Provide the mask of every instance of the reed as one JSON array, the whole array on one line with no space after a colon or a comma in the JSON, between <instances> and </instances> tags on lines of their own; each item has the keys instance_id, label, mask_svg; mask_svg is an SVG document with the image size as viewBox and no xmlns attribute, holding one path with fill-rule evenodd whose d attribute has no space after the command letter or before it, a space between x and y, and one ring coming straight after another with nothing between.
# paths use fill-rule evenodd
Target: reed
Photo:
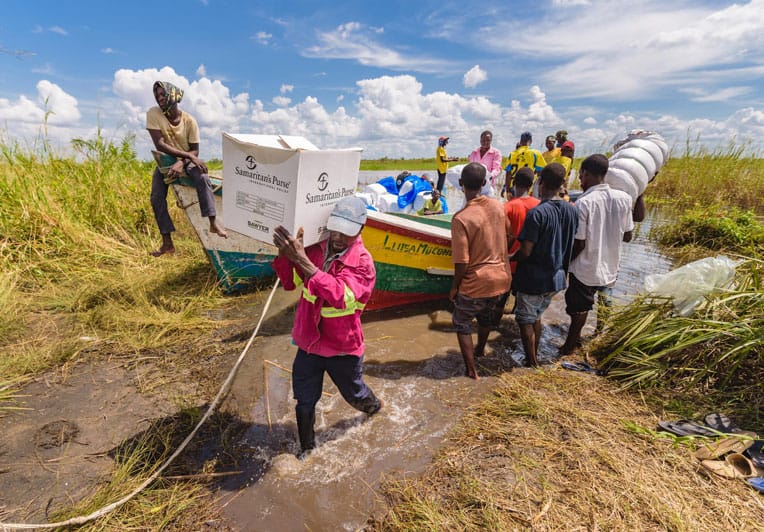
<instances>
[{"instance_id":1,"label":"reed","mask_svg":"<svg viewBox=\"0 0 764 532\"><path fill-rule=\"evenodd\" d=\"M182 259L150 257L148 253L159 241L149 203L152 164L137 160L130 137L115 145L99 135L93 140L74 139L74 155L63 157L44 147L32 153L15 144L0 144L0 264L4 273L0 278L0 348L5 353L0 359L0 376L7 378L33 373L77 356L85 347L79 339L87 336L89 352L97 351L92 342L117 342L126 350L168 345L188 331L224 325L205 317L204 309L225 306L217 288L215 277L183 214L171 204L171 213L178 227L176 246Z\"/></svg>"},{"instance_id":2,"label":"reed","mask_svg":"<svg viewBox=\"0 0 764 532\"><path fill-rule=\"evenodd\" d=\"M688 140L682 153L677 155L675 150L671 157L655 179L648 187L646 193L648 200L666 202L681 208L717 203L746 210L752 210L760 215L764 214L764 160L759 158L747 144L742 144L732 140L725 146L712 150L701 147L696 143Z\"/></svg>"},{"instance_id":3,"label":"reed","mask_svg":"<svg viewBox=\"0 0 764 532\"><path fill-rule=\"evenodd\" d=\"M604 337L596 343L593 353L610 371L611 376L622 381L626 387L669 394L689 402L691 398L702 396L705 407L715 407L734 413L734 417L746 426L759 430L764 429L763 402L760 385L764 376L764 263L761 259L750 259L738 266L732 288L714 291L706 296L705 301L688 318L674 314L671 300L644 296L610 316Z\"/></svg>"}]
</instances>

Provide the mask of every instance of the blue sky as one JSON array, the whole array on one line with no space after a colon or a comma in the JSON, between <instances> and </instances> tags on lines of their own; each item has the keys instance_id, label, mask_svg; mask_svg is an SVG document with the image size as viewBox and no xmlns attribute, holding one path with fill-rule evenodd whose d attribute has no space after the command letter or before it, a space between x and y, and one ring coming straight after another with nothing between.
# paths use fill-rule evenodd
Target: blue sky
<instances>
[{"instance_id":1,"label":"blue sky","mask_svg":"<svg viewBox=\"0 0 764 532\"><path fill-rule=\"evenodd\" d=\"M40 132L47 110L47 137L64 151L73 137L92 137L100 126L106 137L117 141L133 133L140 157L149 158L149 140L145 128L145 112L153 103L151 85L157 79L172 81L187 91L180 107L196 116L202 130L202 157L220 157L221 132L300 134L323 148L362 146L366 157L433 157L438 135L450 135L449 154L467 156L485 128L494 131L494 145L506 155L526 129L534 134L534 147L542 148L544 136L562 128L568 130L580 156L605 149L632 129L655 129L680 151L688 137L711 149L733 141L750 143L755 152L764 140L764 2L543 0L538 2L450 1L284 1L204 0L117 3L5 0L0 25L0 138L31 146Z\"/></svg>"}]
</instances>

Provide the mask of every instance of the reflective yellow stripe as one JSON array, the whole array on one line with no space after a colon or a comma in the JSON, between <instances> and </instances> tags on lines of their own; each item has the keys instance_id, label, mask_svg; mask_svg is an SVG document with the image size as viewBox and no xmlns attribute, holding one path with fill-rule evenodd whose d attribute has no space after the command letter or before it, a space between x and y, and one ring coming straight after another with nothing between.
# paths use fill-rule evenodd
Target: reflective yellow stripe
<instances>
[{"instance_id":1,"label":"reflective yellow stripe","mask_svg":"<svg viewBox=\"0 0 764 532\"><path fill-rule=\"evenodd\" d=\"M345 309L339 309L332 307L322 307L321 312L321 316L327 318L335 318L354 314L358 310L364 310L365 305L357 301L353 292L347 285L344 285L344 295Z\"/></svg>"},{"instance_id":2,"label":"reflective yellow stripe","mask_svg":"<svg viewBox=\"0 0 764 532\"><path fill-rule=\"evenodd\" d=\"M296 268L293 268L293 282L296 287L303 285L302 292L302 297L312 304L316 302L317 297L314 295L312 295L304 284L302 278L298 274Z\"/></svg>"},{"instance_id":3,"label":"reflective yellow stripe","mask_svg":"<svg viewBox=\"0 0 764 532\"><path fill-rule=\"evenodd\" d=\"M362 311L366 305L356 300L355 296L351 289L346 285L344 285L344 298L345 308L341 309L330 307L322 307L320 312L322 317L327 318L334 318L351 315L358 310ZM302 290L302 297L307 301L313 305L316 301L318 296L312 295L304 284ZM302 281L293 268L293 280L296 286L302 285Z\"/></svg>"}]
</instances>

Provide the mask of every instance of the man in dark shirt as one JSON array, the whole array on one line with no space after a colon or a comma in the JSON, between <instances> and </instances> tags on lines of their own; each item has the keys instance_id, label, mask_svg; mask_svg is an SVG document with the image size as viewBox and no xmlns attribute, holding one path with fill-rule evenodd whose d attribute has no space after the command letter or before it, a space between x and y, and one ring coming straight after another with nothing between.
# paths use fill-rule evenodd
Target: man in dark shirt
<instances>
[{"instance_id":1,"label":"man in dark shirt","mask_svg":"<svg viewBox=\"0 0 764 532\"><path fill-rule=\"evenodd\" d=\"M519 237L520 247L509 259L519 261L513 280L513 288L518 292L515 318L520 328L521 337L528 365L538 366L537 354L541 335L541 317L556 293L567 287L567 271L571 258L575 233L578 226L578 216L575 208L558 196L565 180L565 169L560 163L551 163L542 170L539 182L540 204L528 212Z\"/></svg>"}]
</instances>

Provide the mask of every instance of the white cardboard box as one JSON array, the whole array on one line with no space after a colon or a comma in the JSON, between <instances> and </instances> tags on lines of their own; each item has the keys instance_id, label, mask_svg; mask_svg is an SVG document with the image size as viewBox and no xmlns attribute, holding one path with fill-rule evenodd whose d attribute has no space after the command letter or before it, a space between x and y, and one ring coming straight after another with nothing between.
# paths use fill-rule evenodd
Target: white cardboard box
<instances>
[{"instance_id":1,"label":"white cardboard box","mask_svg":"<svg viewBox=\"0 0 764 532\"><path fill-rule=\"evenodd\" d=\"M271 245L275 226L282 225L295 235L299 226L304 228L304 244L308 246L319 241L326 236L326 221L336 202L356 192L362 148L338 150L320 150L303 137L276 135L223 134L222 146L223 156L223 219L226 227Z\"/></svg>"}]
</instances>

